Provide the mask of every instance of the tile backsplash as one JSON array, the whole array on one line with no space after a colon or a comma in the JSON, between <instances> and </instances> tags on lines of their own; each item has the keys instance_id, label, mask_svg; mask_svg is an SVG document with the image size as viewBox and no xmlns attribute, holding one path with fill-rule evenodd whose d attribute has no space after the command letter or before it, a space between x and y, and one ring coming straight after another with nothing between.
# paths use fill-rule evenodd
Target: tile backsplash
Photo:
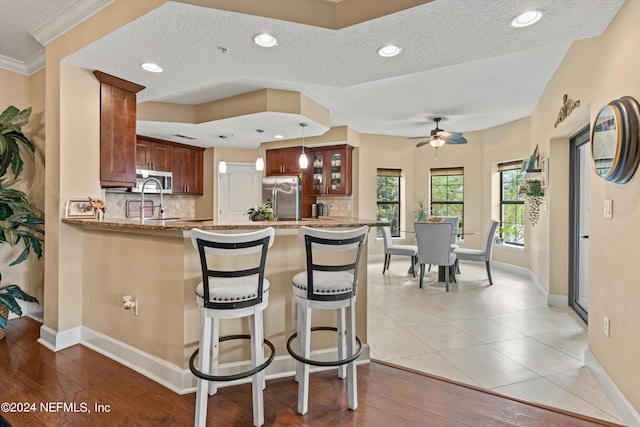
<instances>
[{"instance_id":1,"label":"tile backsplash","mask_svg":"<svg viewBox=\"0 0 640 427\"><path fill-rule=\"evenodd\" d=\"M140 201L140 194L107 192L105 195L105 201L107 208L105 214L105 220L120 220L127 219L126 214L126 204L128 200ZM195 197L180 195L163 195L165 211L165 217L193 217L195 212ZM145 202L152 201L154 205L159 205L161 197L157 194L145 194ZM157 216L157 208L154 212L154 216Z\"/></svg>"},{"instance_id":2,"label":"tile backsplash","mask_svg":"<svg viewBox=\"0 0 640 427\"><path fill-rule=\"evenodd\" d=\"M316 197L316 203L323 203L325 207L325 215L330 216L353 217L353 208L352 197L346 197L342 196L340 197Z\"/></svg>"}]
</instances>

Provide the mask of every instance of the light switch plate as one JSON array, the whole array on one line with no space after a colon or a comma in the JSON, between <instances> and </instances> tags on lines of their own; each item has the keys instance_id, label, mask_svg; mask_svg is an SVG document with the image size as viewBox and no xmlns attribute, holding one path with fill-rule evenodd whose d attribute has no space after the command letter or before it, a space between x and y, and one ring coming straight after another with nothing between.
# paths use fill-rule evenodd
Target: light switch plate
<instances>
[{"instance_id":1,"label":"light switch plate","mask_svg":"<svg viewBox=\"0 0 640 427\"><path fill-rule=\"evenodd\" d=\"M607 219L612 219L612 214L613 216L612 209L612 200L604 200L604 218Z\"/></svg>"}]
</instances>

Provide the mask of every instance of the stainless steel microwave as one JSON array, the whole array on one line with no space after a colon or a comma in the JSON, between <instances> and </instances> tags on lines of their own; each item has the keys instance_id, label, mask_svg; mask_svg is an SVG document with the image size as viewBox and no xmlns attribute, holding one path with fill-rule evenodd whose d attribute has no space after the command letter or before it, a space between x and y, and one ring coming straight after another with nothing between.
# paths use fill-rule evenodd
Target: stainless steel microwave
<instances>
[{"instance_id":1,"label":"stainless steel microwave","mask_svg":"<svg viewBox=\"0 0 640 427\"><path fill-rule=\"evenodd\" d=\"M158 171L152 170L136 169L136 186L130 191L141 194L143 185L146 183L145 188L145 193L172 193L173 179L172 172Z\"/></svg>"}]
</instances>

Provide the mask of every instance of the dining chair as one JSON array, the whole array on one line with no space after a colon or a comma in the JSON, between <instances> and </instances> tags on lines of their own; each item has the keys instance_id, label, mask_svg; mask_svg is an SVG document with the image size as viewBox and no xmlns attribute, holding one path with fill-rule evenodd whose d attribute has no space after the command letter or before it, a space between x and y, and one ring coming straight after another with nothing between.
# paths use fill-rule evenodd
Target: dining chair
<instances>
[{"instance_id":1,"label":"dining chair","mask_svg":"<svg viewBox=\"0 0 640 427\"><path fill-rule=\"evenodd\" d=\"M389 269L390 259L391 255L397 255L410 256L412 264L411 272L413 273L413 277L416 277L415 270L415 260L417 256L418 250L417 246L413 245L403 245L393 244L391 235L390 226L384 226L382 229L385 256L383 266L383 274Z\"/></svg>"},{"instance_id":2,"label":"dining chair","mask_svg":"<svg viewBox=\"0 0 640 427\"><path fill-rule=\"evenodd\" d=\"M426 263L444 267L445 271L445 279L446 291L449 292L449 279L451 267L455 264L456 258L456 254L451 251L451 241L453 230L453 225L449 222L416 222L414 225L418 246L418 262L420 266L420 278L419 287L422 288Z\"/></svg>"},{"instance_id":3,"label":"dining chair","mask_svg":"<svg viewBox=\"0 0 640 427\"><path fill-rule=\"evenodd\" d=\"M490 264L492 256L492 251L495 238L495 233L500 221L490 220L487 228L485 245L484 249L477 249L459 248L454 250L458 260L464 260L485 262L488 278L490 285L493 285Z\"/></svg>"},{"instance_id":4,"label":"dining chair","mask_svg":"<svg viewBox=\"0 0 640 427\"><path fill-rule=\"evenodd\" d=\"M431 217L433 222L438 222L451 223L453 226L452 236L451 243L451 251L452 251L460 247L457 243L457 234L458 230L459 218L455 217L448 216L450 217ZM429 272L431 269L431 265L429 265L428 270ZM456 272L460 272L459 271L456 264ZM455 276L454 279L455 282Z\"/></svg>"}]
</instances>

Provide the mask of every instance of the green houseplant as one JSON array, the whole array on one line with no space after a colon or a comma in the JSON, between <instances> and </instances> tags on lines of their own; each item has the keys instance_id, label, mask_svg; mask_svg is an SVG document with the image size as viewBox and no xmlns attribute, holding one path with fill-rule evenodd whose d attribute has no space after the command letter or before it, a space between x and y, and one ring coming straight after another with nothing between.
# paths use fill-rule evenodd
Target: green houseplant
<instances>
[{"instance_id":1,"label":"green houseplant","mask_svg":"<svg viewBox=\"0 0 640 427\"><path fill-rule=\"evenodd\" d=\"M542 203L544 194L542 187L541 181L537 179L528 179L525 181L524 190L525 198L528 205L528 217L532 225L535 226L539 220L540 214L540 207Z\"/></svg>"},{"instance_id":2,"label":"green houseplant","mask_svg":"<svg viewBox=\"0 0 640 427\"><path fill-rule=\"evenodd\" d=\"M258 205L248 209L244 214L249 216L250 220L255 221L276 221L275 213L270 205L265 203L262 203Z\"/></svg>"},{"instance_id":3,"label":"green houseplant","mask_svg":"<svg viewBox=\"0 0 640 427\"><path fill-rule=\"evenodd\" d=\"M418 198L417 201L417 205L415 209L414 209L412 213L414 217L415 222L425 222L430 216L430 207L428 202L422 199Z\"/></svg>"},{"instance_id":4,"label":"green houseplant","mask_svg":"<svg viewBox=\"0 0 640 427\"><path fill-rule=\"evenodd\" d=\"M13 266L24 262L33 251L40 260L42 255L44 235L42 212L30 203L25 193L16 187L24 167L22 153L26 153L33 162L35 158L35 145L22 133L22 126L26 125L31 114L31 108L20 110L13 106L9 106L0 116L0 244L5 243L11 246L23 245L24 249L20 253L8 266ZM16 283L0 287L0 340L4 337L9 311L22 316L22 311L16 300L21 299L26 301L37 302L35 298L22 291ZM0 272L0 283L2 277Z\"/></svg>"}]
</instances>

